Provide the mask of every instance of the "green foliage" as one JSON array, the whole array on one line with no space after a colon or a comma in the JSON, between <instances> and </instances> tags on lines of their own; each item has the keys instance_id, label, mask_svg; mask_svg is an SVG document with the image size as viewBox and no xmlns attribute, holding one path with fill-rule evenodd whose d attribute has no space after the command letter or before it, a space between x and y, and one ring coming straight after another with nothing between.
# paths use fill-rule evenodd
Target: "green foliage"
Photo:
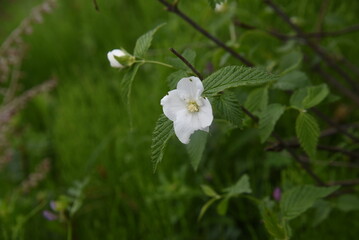
<instances>
[{"instance_id":1,"label":"green foliage","mask_svg":"<svg viewBox=\"0 0 359 240\"><path fill-rule=\"evenodd\" d=\"M314 158L316 154L316 150L318 142L320 131L318 124L314 117L312 117L309 113L301 112L298 116L296 122L296 134L299 140L301 146L308 155L312 158Z\"/></svg>"},{"instance_id":2,"label":"green foliage","mask_svg":"<svg viewBox=\"0 0 359 240\"><path fill-rule=\"evenodd\" d=\"M262 216L265 227L269 234L276 239L280 240L284 240L288 239L284 228L281 223L280 223L278 218L271 210L264 206L262 206Z\"/></svg>"},{"instance_id":3,"label":"green foliage","mask_svg":"<svg viewBox=\"0 0 359 240\"><path fill-rule=\"evenodd\" d=\"M143 35L137 39L136 44L134 49L134 53L135 57L139 57L140 58L144 57L144 56L149 48L150 48L153 38L154 34L156 33L158 29L165 25L164 23L159 25L152 30L151 30Z\"/></svg>"},{"instance_id":4,"label":"green foliage","mask_svg":"<svg viewBox=\"0 0 359 240\"><path fill-rule=\"evenodd\" d=\"M249 179L248 175L245 174L238 180L236 184L232 186L225 189L225 192L227 192L227 197L231 197L236 196L243 193L251 193L252 191L250 187Z\"/></svg>"},{"instance_id":5,"label":"green foliage","mask_svg":"<svg viewBox=\"0 0 359 240\"><path fill-rule=\"evenodd\" d=\"M203 93L206 96L213 96L226 89L231 88L243 86L256 86L260 85L277 80L278 76L263 71L259 69L246 67L242 66L241 67L237 66L229 66L220 69L212 74L203 81L204 89L205 89Z\"/></svg>"},{"instance_id":6,"label":"green foliage","mask_svg":"<svg viewBox=\"0 0 359 240\"><path fill-rule=\"evenodd\" d=\"M244 114L238 101L237 98L233 92L226 91L221 94L210 99L216 114L217 113L218 114L218 118L224 119L226 120L235 126L240 127L241 129L244 116Z\"/></svg>"},{"instance_id":7,"label":"green foliage","mask_svg":"<svg viewBox=\"0 0 359 240\"><path fill-rule=\"evenodd\" d=\"M255 112L264 110L267 107L268 103L268 87L266 86L258 88L257 88L251 91L247 98L246 102L245 103L245 107L251 112Z\"/></svg>"},{"instance_id":8,"label":"green foliage","mask_svg":"<svg viewBox=\"0 0 359 240\"><path fill-rule=\"evenodd\" d=\"M348 194L346 195L340 196L337 201L337 208L341 210L342 211L346 212L350 211L359 210L359 197L354 195Z\"/></svg>"},{"instance_id":9,"label":"green foliage","mask_svg":"<svg viewBox=\"0 0 359 240\"><path fill-rule=\"evenodd\" d=\"M296 50L292 51L282 57L279 64L279 68L283 71L282 72L283 75L292 71L296 69L300 66L301 63L303 58L303 54L300 52Z\"/></svg>"},{"instance_id":10,"label":"green foliage","mask_svg":"<svg viewBox=\"0 0 359 240\"><path fill-rule=\"evenodd\" d=\"M259 119L259 130L261 141L263 144L265 142L273 131L276 124L279 119L284 112L285 111L285 107L279 104L269 104L265 110L261 112Z\"/></svg>"},{"instance_id":11,"label":"green foliage","mask_svg":"<svg viewBox=\"0 0 359 240\"><path fill-rule=\"evenodd\" d=\"M132 85L135 77L140 67L143 63L136 63L128 69L121 80L120 85L121 91L121 95L125 103L130 104L130 100Z\"/></svg>"},{"instance_id":12,"label":"green foliage","mask_svg":"<svg viewBox=\"0 0 359 240\"><path fill-rule=\"evenodd\" d=\"M313 206L316 200L323 198L329 195L340 188L338 186L328 187L317 187L309 185L299 186L291 189L285 192L284 193L280 203L281 212L284 218L288 220L294 219L303 213L308 209Z\"/></svg>"},{"instance_id":13,"label":"green foliage","mask_svg":"<svg viewBox=\"0 0 359 240\"><path fill-rule=\"evenodd\" d=\"M202 158L206 143L207 143L208 133L204 131L199 130L192 134L190 140L189 144L186 145L187 151L190 157L191 163L194 169L197 170L198 167Z\"/></svg>"},{"instance_id":14,"label":"green foliage","mask_svg":"<svg viewBox=\"0 0 359 240\"><path fill-rule=\"evenodd\" d=\"M292 71L280 77L278 80L274 85L274 87L283 90L297 90L295 89L306 87L310 82L307 75L304 72L300 71Z\"/></svg>"},{"instance_id":15,"label":"green foliage","mask_svg":"<svg viewBox=\"0 0 359 240\"><path fill-rule=\"evenodd\" d=\"M208 0L209 5L214 9L217 3L218 4L219 4L225 1L226 0Z\"/></svg>"},{"instance_id":16,"label":"green foliage","mask_svg":"<svg viewBox=\"0 0 359 240\"><path fill-rule=\"evenodd\" d=\"M178 71L171 73L167 78L167 83L169 88L171 89L175 89L177 86L178 81L183 78L188 77L188 75L186 71L182 70L178 70Z\"/></svg>"},{"instance_id":17,"label":"green foliage","mask_svg":"<svg viewBox=\"0 0 359 240\"><path fill-rule=\"evenodd\" d=\"M175 67L175 68L187 71L191 71L189 68L183 61L176 57L173 57L168 59L168 63ZM196 53L194 50L190 49L186 49L181 55L192 65L195 66L195 63Z\"/></svg>"},{"instance_id":18,"label":"green foliage","mask_svg":"<svg viewBox=\"0 0 359 240\"><path fill-rule=\"evenodd\" d=\"M202 190L207 196L212 197L219 197L219 194L217 193L216 192L214 189L207 185L201 185Z\"/></svg>"},{"instance_id":19,"label":"green foliage","mask_svg":"<svg viewBox=\"0 0 359 240\"><path fill-rule=\"evenodd\" d=\"M157 165L162 161L164 152L165 149L168 141L174 133L173 128L173 124L163 113L158 120L155 127L152 138L151 153L151 158L153 163L153 167L154 171L156 171Z\"/></svg>"},{"instance_id":20,"label":"green foliage","mask_svg":"<svg viewBox=\"0 0 359 240\"><path fill-rule=\"evenodd\" d=\"M326 84L322 84L317 86L312 86L300 89L294 92L292 96L291 97L290 102L291 106L292 106L299 109L308 109L313 107L317 105L323 101L327 96L329 94L329 90Z\"/></svg>"}]
</instances>

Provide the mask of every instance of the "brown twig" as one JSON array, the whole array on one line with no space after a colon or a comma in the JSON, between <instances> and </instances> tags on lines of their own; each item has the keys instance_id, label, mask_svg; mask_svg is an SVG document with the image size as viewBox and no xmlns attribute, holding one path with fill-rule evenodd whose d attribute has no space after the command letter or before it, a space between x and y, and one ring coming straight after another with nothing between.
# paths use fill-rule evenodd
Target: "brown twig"
<instances>
[{"instance_id":1,"label":"brown twig","mask_svg":"<svg viewBox=\"0 0 359 240\"><path fill-rule=\"evenodd\" d=\"M238 59L244 64L247 66L252 67L254 63L252 63L241 55L239 54L233 49L228 46L223 42L209 33L209 32L204 29L185 14L177 7L177 3L172 4L168 2L165 0L157 0L160 2L166 7L168 11L173 13L179 16L180 17L188 23L199 32L215 43L220 47L227 51L229 53L234 57Z\"/></svg>"},{"instance_id":2,"label":"brown twig","mask_svg":"<svg viewBox=\"0 0 359 240\"><path fill-rule=\"evenodd\" d=\"M278 6L271 0L263 0L266 4L274 10L277 14L279 16L296 32L298 36L300 36L313 51L330 67L338 73L346 82L350 84L353 89L358 91L359 89L357 85L346 72L342 70L330 56L318 45L305 36L305 34L300 27L293 23L289 16Z\"/></svg>"},{"instance_id":3,"label":"brown twig","mask_svg":"<svg viewBox=\"0 0 359 240\"><path fill-rule=\"evenodd\" d=\"M184 63L191 69L193 73L197 75L199 79L203 80L203 77L202 76L189 61L185 58L173 48L170 48L170 51L175 55Z\"/></svg>"},{"instance_id":4,"label":"brown twig","mask_svg":"<svg viewBox=\"0 0 359 240\"><path fill-rule=\"evenodd\" d=\"M349 179L347 180L342 180L330 182L329 181L328 186L336 186L334 185L349 186L358 185L359 183L359 179Z\"/></svg>"}]
</instances>

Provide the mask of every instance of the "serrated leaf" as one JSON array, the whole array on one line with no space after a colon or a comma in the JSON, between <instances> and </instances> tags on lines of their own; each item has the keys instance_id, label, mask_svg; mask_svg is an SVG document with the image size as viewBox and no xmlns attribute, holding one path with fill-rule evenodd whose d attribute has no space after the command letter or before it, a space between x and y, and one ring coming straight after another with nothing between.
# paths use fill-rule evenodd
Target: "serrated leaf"
<instances>
[{"instance_id":1,"label":"serrated leaf","mask_svg":"<svg viewBox=\"0 0 359 240\"><path fill-rule=\"evenodd\" d=\"M152 158L154 172L155 172L158 164L162 161L164 152L166 146L168 141L174 133L173 126L173 124L163 113L158 120L152 136L151 155L151 160Z\"/></svg>"},{"instance_id":2,"label":"serrated leaf","mask_svg":"<svg viewBox=\"0 0 359 240\"><path fill-rule=\"evenodd\" d=\"M210 199L210 200L206 202L205 206L204 204L200 211L200 213L198 217L198 221L200 220L208 209L214 202L218 200L218 198L214 198Z\"/></svg>"},{"instance_id":3,"label":"serrated leaf","mask_svg":"<svg viewBox=\"0 0 359 240\"><path fill-rule=\"evenodd\" d=\"M326 84L321 84L321 85L309 87L307 89L307 94L303 101L303 107L306 109L313 107L317 105L325 99L329 93L329 90Z\"/></svg>"},{"instance_id":4,"label":"serrated leaf","mask_svg":"<svg viewBox=\"0 0 359 240\"><path fill-rule=\"evenodd\" d=\"M202 190L207 196L212 197L220 197L218 193L209 186L207 185L201 185L201 188Z\"/></svg>"},{"instance_id":5,"label":"serrated leaf","mask_svg":"<svg viewBox=\"0 0 359 240\"><path fill-rule=\"evenodd\" d=\"M212 74L203 81L204 89L203 95L208 96L213 96L220 92L225 90L229 88L244 86L255 86L262 85L269 82L277 80L278 76L266 72L260 69L247 67L243 66L229 66L220 69Z\"/></svg>"},{"instance_id":6,"label":"serrated leaf","mask_svg":"<svg viewBox=\"0 0 359 240\"><path fill-rule=\"evenodd\" d=\"M189 70L192 71L183 61L176 57L174 58L170 57L172 58L168 58L168 63L172 65L174 67L178 69L181 69L187 71ZM186 49L181 55L192 65L194 66L195 64L196 53L194 50L190 49Z\"/></svg>"},{"instance_id":7,"label":"serrated leaf","mask_svg":"<svg viewBox=\"0 0 359 240\"><path fill-rule=\"evenodd\" d=\"M328 196L339 188L339 186L325 187L319 187L308 185L303 185L305 186L300 186L293 188L288 191L284 192L280 204L282 214L285 219L290 220L295 218L306 211L308 209L313 206L314 202L319 199Z\"/></svg>"},{"instance_id":8,"label":"serrated leaf","mask_svg":"<svg viewBox=\"0 0 359 240\"><path fill-rule=\"evenodd\" d=\"M274 84L274 88L280 89L283 90L293 90L307 86L310 82L306 74L300 71L292 71L279 78L277 82Z\"/></svg>"},{"instance_id":9,"label":"serrated leaf","mask_svg":"<svg viewBox=\"0 0 359 240\"><path fill-rule=\"evenodd\" d=\"M310 114L303 112L301 112L298 116L296 122L296 134L299 140L301 146L304 150L311 158L315 157L320 131L318 124L315 118L310 115Z\"/></svg>"},{"instance_id":10,"label":"serrated leaf","mask_svg":"<svg viewBox=\"0 0 359 240\"><path fill-rule=\"evenodd\" d=\"M268 138L273 131L276 123L284 112L285 110L285 106L278 104L270 104L265 110L260 113L259 118L259 132L262 144L263 143L268 139Z\"/></svg>"},{"instance_id":11,"label":"serrated leaf","mask_svg":"<svg viewBox=\"0 0 359 240\"><path fill-rule=\"evenodd\" d=\"M234 93L226 91L218 96L212 98L212 105L216 111L215 111L218 115L218 117L226 120L232 124L236 126L241 128L243 124L242 123L244 118L244 114L238 101Z\"/></svg>"},{"instance_id":12,"label":"serrated leaf","mask_svg":"<svg viewBox=\"0 0 359 240\"><path fill-rule=\"evenodd\" d=\"M137 63L130 67L126 73L125 74L120 83L121 94L125 103L128 104L130 103L130 98L132 86L134 79L137 73L139 68L143 63Z\"/></svg>"},{"instance_id":13,"label":"serrated leaf","mask_svg":"<svg viewBox=\"0 0 359 240\"><path fill-rule=\"evenodd\" d=\"M320 85L307 87L305 88L299 89L292 94L290 101L291 106L295 107L299 109L308 109L317 105L323 101L328 95L329 94L329 90L326 84L322 84Z\"/></svg>"},{"instance_id":14,"label":"serrated leaf","mask_svg":"<svg viewBox=\"0 0 359 240\"><path fill-rule=\"evenodd\" d=\"M267 231L270 235L276 239L282 240L286 239L285 229L284 228L280 223L277 216L270 210L268 208L264 207L262 207L262 211L261 211L264 224Z\"/></svg>"},{"instance_id":15,"label":"serrated leaf","mask_svg":"<svg viewBox=\"0 0 359 240\"><path fill-rule=\"evenodd\" d=\"M331 204L330 202L320 199L316 201L313 207L315 208L315 213L312 222L312 226L314 227L318 225L326 219L329 215L332 209Z\"/></svg>"},{"instance_id":16,"label":"serrated leaf","mask_svg":"<svg viewBox=\"0 0 359 240\"><path fill-rule=\"evenodd\" d=\"M337 208L345 212L350 211L359 210L359 197L354 195L351 195L347 194L349 195L344 195L339 197L337 203Z\"/></svg>"},{"instance_id":17,"label":"serrated leaf","mask_svg":"<svg viewBox=\"0 0 359 240\"><path fill-rule=\"evenodd\" d=\"M267 107L268 101L268 87L266 86L258 88L257 88L251 91L246 100L245 105L246 109L247 109L251 112L261 111Z\"/></svg>"},{"instance_id":18,"label":"serrated leaf","mask_svg":"<svg viewBox=\"0 0 359 240\"><path fill-rule=\"evenodd\" d=\"M197 170L199 164L202 158L206 143L207 143L208 133L204 131L198 130L192 134L190 138L190 142L186 145L186 148L190 158L192 166L193 166L194 170Z\"/></svg>"},{"instance_id":19,"label":"serrated leaf","mask_svg":"<svg viewBox=\"0 0 359 240\"><path fill-rule=\"evenodd\" d=\"M186 71L182 70L178 70L178 71L171 73L167 78L167 83L169 87L171 90L176 88L177 86L178 81L183 78L188 77L188 75Z\"/></svg>"},{"instance_id":20,"label":"serrated leaf","mask_svg":"<svg viewBox=\"0 0 359 240\"><path fill-rule=\"evenodd\" d=\"M217 3L218 4L222 3L226 0L208 0L209 4L211 7L212 8L214 9Z\"/></svg>"},{"instance_id":21,"label":"serrated leaf","mask_svg":"<svg viewBox=\"0 0 359 240\"><path fill-rule=\"evenodd\" d=\"M227 192L227 197L231 197L244 193L251 193L252 191L250 187L249 179L248 175L245 174L238 180L236 184L230 187L225 189L224 191Z\"/></svg>"},{"instance_id":22,"label":"serrated leaf","mask_svg":"<svg viewBox=\"0 0 359 240\"><path fill-rule=\"evenodd\" d=\"M152 30L148 31L148 32L141 36L137 39L136 44L134 50L134 56L142 58L145 54L151 45L153 38L154 35L158 29L165 25L165 23L159 25Z\"/></svg>"}]
</instances>

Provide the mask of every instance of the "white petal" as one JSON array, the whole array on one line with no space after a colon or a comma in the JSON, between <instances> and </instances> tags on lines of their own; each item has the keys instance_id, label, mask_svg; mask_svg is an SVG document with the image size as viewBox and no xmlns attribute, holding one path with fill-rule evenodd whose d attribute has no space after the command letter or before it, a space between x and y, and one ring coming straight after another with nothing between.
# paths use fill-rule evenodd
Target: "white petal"
<instances>
[{"instance_id":1,"label":"white petal","mask_svg":"<svg viewBox=\"0 0 359 240\"><path fill-rule=\"evenodd\" d=\"M178 112L185 110L186 110L186 103L179 97L178 92L177 90L172 90L166 96L161 99L161 104L163 107L163 111L164 113L170 120L175 121L177 117Z\"/></svg>"},{"instance_id":2,"label":"white petal","mask_svg":"<svg viewBox=\"0 0 359 240\"><path fill-rule=\"evenodd\" d=\"M213 120L213 113L212 108L210 102L207 98L202 98L202 103L204 104L200 107L200 111L197 113L199 120L201 128L209 127L211 124Z\"/></svg>"},{"instance_id":3,"label":"white petal","mask_svg":"<svg viewBox=\"0 0 359 240\"><path fill-rule=\"evenodd\" d=\"M116 60L114 56L120 57L125 55L127 54L123 51L118 49L115 49L107 53L107 57L110 63L111 67L118 68L122 68L123 66Z\"/></svg>"},{"instance_id":4,"label":"white petal","mask_svg":"<svg viewBox=\"0 0 359 240\"><path fill-rule=\"evenodd\" d=\"M174 121L174 129L175 133L178 138L182 143L187 144L189 143L191 134L195 132L196 130L200 129L200 124L197 116L187 111L187 109L182 111L178 112L176 121Z\"/></svg>"},{"instance_id":5,"label":"white petal","mask_svg":"<svg viewBox=\"0 0 359 240\"><path fill-rule=\"evenodd\" d=\"M177 89L179 92L180 97L186 99L196 99L201 96L201 95L203 91L204 90L203 85L200 79L196 77L192 76L193 77L183 78L179 81L177 85Z\"/></svg>"}]
</instances>

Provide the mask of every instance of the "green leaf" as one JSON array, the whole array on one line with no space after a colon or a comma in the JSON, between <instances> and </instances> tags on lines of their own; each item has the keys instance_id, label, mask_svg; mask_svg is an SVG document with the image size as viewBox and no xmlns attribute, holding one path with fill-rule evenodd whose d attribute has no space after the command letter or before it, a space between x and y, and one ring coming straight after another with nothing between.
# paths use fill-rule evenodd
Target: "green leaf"
<instances>
[{"instance_id":1,"label":"green leaf","mask_svg":"<svg viewBox=\"0 0 359 240\"><path fill-rule=\"evenodd\" d=\"M189 70L192 71L184 62L177 57L174 58L170 57L172 58L168 58L168 63L178 69L184 70L187 71ZM194 50L190 49L186 49L181 55L192 65L194 66L195 64L196 53Z\"/></svg>"},{"instance_id":2,"label":"green leaf","mask_svg":"<svg viewBox=\"0 0 359 240\"><path fill-rule=\"evenodd\" d=\"M338 198L337 204L337 208L341 210L342 211L346 212L348 211L359 210L359 197L354 195L349 195L349 194L347 195L343 195Z\"/></svg>"},{"instance_id":3,"label":"green leaf","mask_svg":"<svg viewBox=\"0 0 359 240\"><path fill-rule=\"evenodd\" d=\"M238 180L236 184L224 190L227 192L227 196L230 197L231 197L244 193L251 193L252 191L250 187L249 179L248 175L245 174Z\"/></svg>"},{"instance_id":4,"label":"green leaf","mask_svg":"<svg viewBox=\"0 0 359 240\"><path fill-rule=\"evenodd\" d=\"M320 131L318 124L315 118L310 115L310 114L303 112L301 112L298 116L296 122L296 134L299 140L301 146L304 150L311 158L315 157Z\"/></svg>"},{"instance_id":5,"label":"green leaf","mask_svg":"<svg viewBox=\"0 0 359 240\"><path fill-rule=\"evenodd\" d=\"M261 211L264 224L266 229L270 235L276 239L283 240L287 239L286 236L284 227L281 225L279 221L277 216L270 210L266 207L262 207L262 211Z\"/></svg>"},{"instance_id":6,"label":"green leaf","mask_svg":"<svg viewBox=\"0 0 359 240\"><path fill-rule=\"evenodd\" d=\"M220 198L214 198L210 199L210 200L206 202L206 204L201 208L200 213L198 217L198 221L202 218L205 213L212 204Z\"/></svg>"},{"instance_id":7,"label":"green leaf","mask_svg":"<svg viewBox=\"0 0 359 240\"><path fill-rule=\"evenodd\" d=\"M303 101L303 107L306 109L313 107L317 105L325 99L329 93L329 90L326 84L321 84L321 85L309 87L307 89L307 94Z\"/></svg>"},{"instance_id":8,"label":"green leaf","mask_svg":"<svg viewBox=\"0 0 359 240\"><path fill-rule=\"evenodd\" d=\"M211 99L212 105L214 107L215 111L218 115L218 117L226 120L232 124L238 127L242 127L242 123L244 118L244 115L240 105L237 99L235 94L232 92L227 91L217 96L216 96Z\"/></svg>"},{"instance_id":9,"label":"green leaf","mask_svg":"<svg viewBox=\"0 0 359 240\"><path fill-rule=\"evenodd\" d=\"M282 212L283 217L289 220L293 219L303 213L308 209L313 206L314 202L319 199L327 196L337 190L340 186L324 187L319 187L308 185L303 185L305 186L300 186L293 188L288 191L284 192L280 203L280 207Z\"/></svg>"},{"instance_id":10,"label":"green leaf","mask_svg":"<svg viewBox=\"0 0 359 240\"><path fill-rule=\"evenodd\" d=\"M152 30L139 37L136 42L136 44L134 50L134 56L142 58L145 54L151 45L152 41L154 35L158 29L165 25L165 23L159 25Z\"/></svg>"},{"instance_id":11,"label":"green leaf","mask_svg":"<svg viewBox=\"0 0 359 240\"><path fill-rule=\"evenodd\" d=\"M188 75L186 71L182 70L178 70L178 71L171 73L167 78L167 83L169 87L171 90L176 88L177 86L178 81L183 78L188 77Z\"/></svg>"},{"instance_id":12,"label":"green leaf","mask_svg":"<svg viewBox=\"0 0 359 240\"><path fill-rule=\"evenodd\" d=\"M257 88L251 91L246 100L245 105L246 109L253 113L257 111L261 111L267 107L268 101L268 87L266 86L258 88Z\"/></svg>"},{"instance_id":13,"label":"green leaf","mask_svg":"<svg viewBox=\"0 0 359 240\"><path fill-rule=\"evenodd\" d=\"M206 96L213 96L222 91L226 89L231 88L242 86L255 86L262 85L269 82L277 80L278 76L266 72L260 69L241 66L229 66L220 69L212 74L203 81L204 89L205 89L203 93Z\"/></svg>"},{"instance_id":14,"label":"green leaf","mask_svg":"<svg viewBox=\"0 0 359 240\"><path fill-rule=\"evenodd\" d=\"M285 110L285 106L278 104L271 104L263 111L262 111L259 117L260 118L259 123L259 131L262 144L266 141L274 129L276 123L284 112Z\"/></svg>"},{"instance_id":15,"label":"green leaf","mask_svg":"<svg viewBox=\"0 0 359 240\"><path fill-rule=\"evenodd\" d=\"M226 0L208 0L209 4L211 7L212 8L214 9L217 3L218 4L219 4L225 1Z\"/></svg>"},{"instance_id":16,"label":"green leaf","mask_svg":"<svg viewBox=\"0 0 359 240\"><path fill-rule=\"evenodd\" d=\"M130 98L132 86L134 79L137 73L139 68L143 63L137 63L130 67L122 79L120 84L121 94L125 103L128 104L130 103Z\"/></svg>"},{"instance_id":17,"label":"green leaf","mask_svg":"<svg viewBox=\"0 0 359 240\"><path fill-rule=\"evenodd\" d=\"M317 200L313 206L314 209L315 207L315 212L314 216L312 220L312 226L314 227L318 225L326 219L329 215L332 209L331 204L330 202L320 199L318 200Z\"/></svg>"},{"instance_id":18,"label":"green leaf","mask_svg":"<svg viewBox=\"0 0 359 240\"><path fill-rule=\"evenodd\" d=\"M228 207L229 198L227 197L222 200L221 201L217 206L217 213L220 215L224 216L226 214Z\"/></svg>"},{"instance_id":19,"label":"green leaf","mask_svg":"<svg viewBox=\"0 0 359 240\"><path fill-rule=\"evenodd\" d=\"M306 87L295 91L291 97L290 102L291 106L292 106L299 109L307 109L315 106L322 102L328 95L329 94L329 90L326 84L321 84L321 85Z\"/></svg>"},{"instance_id":20,"label":"green leaf","mask_svg":"<svg viewBox=\"0 0 359 240\"><path fill-rule=\"evenodd\" d=\"M207 185L201 185L202 190L207 196L212 197L220 197L218 193L209 186Z\"/></svg>"},{"instance_id":21,"label":"green leaf","mask_svg":"<svg viewBox=\"0 0 359 240\"><path fill-rule=\"evenodd\" d=\"M205 147L205 146L207 142L208 133L204 131L199 130L197 131L191 135L190 141L186 146L186 148L190 158L192 166L193 166L194 170L197 170L199 164L202 158Z\"/></svg>"},{"instance_id":22,"label":"green leaf","mask_svg":"<svg viewBox=\"0 0 359 240\"><path fill-rule=\"evenodd\" d=\"M303 54L301 52L297 51L291 51L290 53L282 57L279 64L279 68L282 72L282 74L283 74L287 73L296 69L300 66L301 63L303 58Z\"/></svg>"},{"instance_id":23,"label":"green leaf","mask_svg":"<svg viewBox=\"0 0 359 240\"><path fill-rule=\"evenodd\" d=\"M152 138L151 153L151 157L153 164L153 169L155 173L158 164L162 161L164 152L166 146L168 141L174 133L173 128L173 124L163 113L158 120L155 127Z\"/></svg>"},{"instance_id":24,"label":"green leaf","mask_svg":"<svg viewBox=\"0 0 359 240\"><path fill-rule=\"evenodd\" d=\"M274 88L280 89L283 90L293 90L307 86L310 82L306 74L300 71L292 71L279 78L277 82L274 84Z\"/></svg>"}]
</instances>

